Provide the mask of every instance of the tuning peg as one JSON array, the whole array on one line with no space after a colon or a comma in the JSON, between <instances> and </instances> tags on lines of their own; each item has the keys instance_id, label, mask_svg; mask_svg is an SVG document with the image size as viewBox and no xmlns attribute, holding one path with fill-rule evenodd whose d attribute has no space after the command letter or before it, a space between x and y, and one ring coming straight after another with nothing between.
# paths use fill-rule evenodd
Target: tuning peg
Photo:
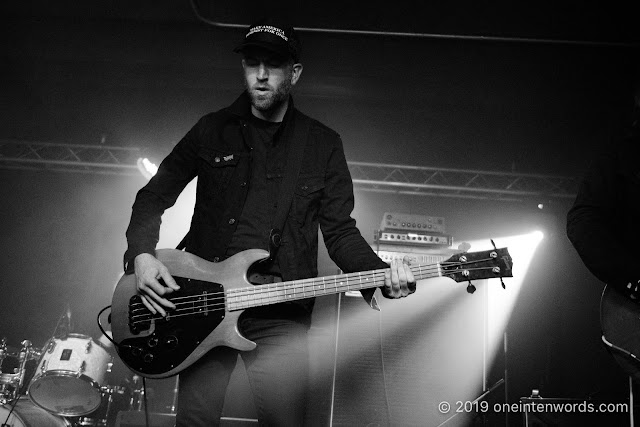
<instances>
[{"instance_id":1,"label":"tuning peg","mask_svg":"<svg viewBox=\"0 0 640 427\"><path fill-rule=\"evenodd\" d=\"M467 286L466 290L469 294L473 294L476 290L476 287L469 281L468 285Z\"/></svg>"},{"instance_id":2,"label":"tuning peg","mask_svg":"<svg viewBox=\"0 0 640 427\"><path fill-rule=\"evenodd\" d=\"M499 276L500 281L503 289L506 289L506 287L503 281L502 276ZM493 239L490 239L495 251L496 250L497 252L497 248ZM497 257L497 254L496 255Z\"/></svg>"}]
</instances>

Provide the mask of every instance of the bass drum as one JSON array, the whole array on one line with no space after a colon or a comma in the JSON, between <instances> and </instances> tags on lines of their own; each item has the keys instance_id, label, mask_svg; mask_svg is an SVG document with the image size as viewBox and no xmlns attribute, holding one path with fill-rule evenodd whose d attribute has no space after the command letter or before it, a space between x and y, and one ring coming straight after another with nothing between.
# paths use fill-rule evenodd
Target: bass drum
<instances>
[{"instance_id":1,"label":"bass drum","mask_svg":"<svg viewBox=\"0 0 640 427\"><path fill-rule=\"evenodd\" d=\"M34 376L28 389L28 393L31 400L40 407L54 414L70 417L88 414L98 409L101 403L101 392L100 388L104 381L108 366L112 358L102 344L85 335L77 334L69 334L65 339L52 338L46 347L42 349L42 355Z\"/></svg>"},{"instance_id":2,"label":"bass drum","mask_svg":"<svg viewBox=\"0 0 640 427\"><path fill-rule=\"evenodd\" d=\"M38 407L25 397L20 397L13 411L10 404L0 406L0 425L5 425L13 427L70 427L71 425L66 419L54 415Z\"/></svg>"}]
</instances>

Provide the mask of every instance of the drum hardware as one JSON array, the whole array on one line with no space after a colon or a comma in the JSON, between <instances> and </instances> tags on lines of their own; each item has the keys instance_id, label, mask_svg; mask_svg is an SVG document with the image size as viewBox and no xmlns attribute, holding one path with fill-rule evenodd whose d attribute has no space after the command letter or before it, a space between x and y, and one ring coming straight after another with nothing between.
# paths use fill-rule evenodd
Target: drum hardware
<instances>
[{"instance_id":1,"label":"drum hardware","mask_svg":"<svg viewBox=\"0 0 640 427\"><path fill-rule=\"evenodd\" d=\"M119 411L129 411L127 392L127 388L120 386L101 386L102 400L100 407L93 412L85 416L72 419L73 426L81 426L104 427L113 425Z\"/></svg>"},{"instance_id":2,"label":"drum hardware","mask_svg":"<svg viewBox=\"0 0 640 427\"><path fill-rule=\"evenodd\" d=\"M13 373L4 373L0 374L0 404L4 404L16 400L20 395L20 391L25 382L27 368L26 367L27 362L36 359L42 355L40 351L34 350L31 341L27 340L23 340L21 349L17 354L8 352L5 338L0 345L0 367L7 357L18 357L18 366L13 369Z\"/></svg>"},{"instance_id":3,"label":"drum hardware","mask_svg":"<svg viewBox=\"0 0 640 427\"><path fill-rule=\"evenodd\" d=\"M8 374L4 373L0 375L0 405L3 405L13 401L16 399L19 393L19 379L16 374Z\"/></svg>"},{"instance_id":4,"label":"drum hardware","mask_svg":"<svg viewBox=\"0 0 640 427\"><path fill-rule=\"evenodd\" d=\"M137 375L133 375L132 379L133 383L130 401L129 406L131 411L142 411L144 407L145 395L145 389L143 385L141 377Z\"/></svg>"},{"instance_id":5,"label":"drum hardware","mask_svg":"<svg viewBox=\"0 0 640 427\"><path fill-rule=\"evenodd\" d=\"M6 342L6 337L3 337L1 341L0 342L0 367L7 355L7 350L8 350Z\"/></svg>"},{"instance_id":6,"label":"drum hardware","mask_svg":"<svg viewBox=\"0 0 640 427\"><path fill-rule=\"evenodd\" d=\"M47 347L47 353L53 353L54 350L56 346L56 341L52 339L52 340L49 341Z\"/></svg>"},{"instance_id":7,"label":"drum hardware","mask_svg":"<svg viewBox=\"0 0 640 427\"><path fill-rule=\"evenodd\" d=\"M22 348L19 355L19 387L23 386L25 371L26 373L26 363L34 352L31 341L27 340L23 340L21 344L22 344Z\"/></svg>"}]
</instances>

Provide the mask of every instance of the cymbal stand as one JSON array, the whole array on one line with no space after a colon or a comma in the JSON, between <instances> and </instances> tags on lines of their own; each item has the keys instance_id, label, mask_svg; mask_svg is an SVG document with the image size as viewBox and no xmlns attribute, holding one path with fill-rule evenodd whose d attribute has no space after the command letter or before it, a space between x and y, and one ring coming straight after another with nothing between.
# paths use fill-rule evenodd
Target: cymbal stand
<instances>
[{"instance_id":1,"label":"cymbal stand","mask_svg":"<svg viewBox=\"0 0 640 427\"><path fill-rule=\"evenodd\" d=\"M143 411L145 390L141 382L141 377L137 375L133 375L132 382L133 382L132 391L129 404L130 410L135 411Z\"/></svg>"},{"instance_id":2,"label":"cymbal stand","mask_svg":"<svg viewBox=\"0 0 640 427\"><path fill-rule=\"evenodd\" d=\"M22 340L22 347L19 354L19 362L18 373L19 383L16 389L16 398L19 393L19 390L23 387L26 374L26 362L32 359L32 354L36 353L33 349L31 341L27 340Z\"/></svg>"},{"instance_id":3,"label":"cymbal stand","mask_svg":"<svg viewBox=\"0 0 640 427\"><path fill-rule=\"evenodd\" d=\"M6 358L7 352L6 337L3 337L1 341L0 342L0 367L1 367L5 358Z\"/></svg>"}]
</instances>

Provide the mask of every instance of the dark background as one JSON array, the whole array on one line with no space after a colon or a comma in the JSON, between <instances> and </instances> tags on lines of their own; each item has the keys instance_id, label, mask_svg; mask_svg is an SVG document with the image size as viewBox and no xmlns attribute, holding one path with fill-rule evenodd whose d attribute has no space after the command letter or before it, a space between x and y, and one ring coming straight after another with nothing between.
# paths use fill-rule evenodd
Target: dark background
<instances>
[{"instance_id":1,"label":"dark background","mask_svg":"<svg viewBox=\"0 0 640 427\"><path fill-rule=\"evenodd\" d=\"M449 4L408 0L366 3L330 0L313 5L285 2L269 8L290 14L296 27L390 32L394 35L302 31L304 74L294 93L297 107L341 133L348 160L407 165L570 176L581 176L595 152L623 133L630 120L639 33L630 9L587 2L524 3L468 2ZM230 104L241 91L240 61L232 49L244 34L242 29L205 23L197 18L193 5L206 20L241 25L269 10L258 2L159 1L17 2L1 6L3 35L0 139L143 147L157 163L202 115ZM25 338L40 346L49 339L67 304L72 308L75 331L99 338L95 317L100 309L110 304L112 290L121 273L121 258L126 246L124 235L135 193L145 182L143 177L5 169L0 171L0 243L4 249L0 264L0 332L14 348ZM354 216L365 238L370 242L384 211L441 216L457 241L517 234L542 227L546 236L536 253L508 327L509 398L513 403L536 387L546 396L624 400L627 380L600 344L598 304L602 285L587 272L564 235L564 222L571 200L554 200L541 212L535 200L521 202L483 201L357 192ZM333 274L336 269L323 251L320 261L321 274ZM491 375L500 378L504 360L497 358ZM181 234L169 230L169 245Z\"/></svg>"}]
</instances>

